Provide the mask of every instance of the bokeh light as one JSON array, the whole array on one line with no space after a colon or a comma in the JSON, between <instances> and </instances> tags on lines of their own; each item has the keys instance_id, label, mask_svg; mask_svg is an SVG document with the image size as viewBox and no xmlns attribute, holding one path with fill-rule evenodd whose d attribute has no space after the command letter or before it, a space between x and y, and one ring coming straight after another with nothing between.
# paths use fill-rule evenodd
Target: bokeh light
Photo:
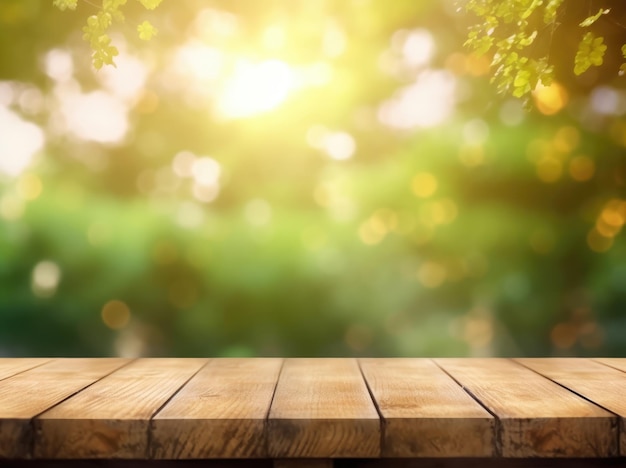
<instances>
[{"instance_id":1,"label":"bokeh light","mask_svg":"<svg viewBox=\"0 0 626 468\"><path fill-rule=\"evenodd\" d=\"M76 12L61 12L48 1L0 2L0 203L0 355L223 356L260 355L362 356L617 355L626 353L624 310L626 302L626 163L626 85L606 71L621 66L621 54L604 56L607 66L575 77L562 63L571 50L554 59L556 77L550 86L537 85L527 102L497 91L490 82L492 57L464 49L470 17L447 2L398 0L391 5L363 0L300 2L162 2L149 19L160 33L147 43L134 36L135 9L129 8L126 23L110 33L119 53L115 67L91 68L89 45L81 41L81 27L93 6L80 1Z\"/></svg>"}]
</instances>

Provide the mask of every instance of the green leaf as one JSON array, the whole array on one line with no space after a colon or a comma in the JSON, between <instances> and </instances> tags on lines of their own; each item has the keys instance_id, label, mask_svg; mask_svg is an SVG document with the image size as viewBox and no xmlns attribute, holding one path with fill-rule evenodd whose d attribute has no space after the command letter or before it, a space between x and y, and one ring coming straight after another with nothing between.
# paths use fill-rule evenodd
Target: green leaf
<instances>
[{"instance_id":1,"label":"green leaf","mask_svg":"<svg viewBox=\"0 0 626 468\"><path fill-rule=\"evenodd\" d=\"M78 0L54 0L53 5L59 9L59 10L64 11L67 9L71 10L75 10L77 6Z\"/></svg>"},{"instance_id":2,"label":"green leaf","mask_svg":"<svg viewBox=\"0 0 626 468\"><path fill-rule=\"evenodd\" d=\"M574 73L578 75L582 74L592 66L598 66L602 65L607 46L603 43L604 39L603 37L596 37L592 32L588 32L583 37L579 44L575 59Z\"/></svg>"},{"instance_id":3,"label":"green leaf","mask_svg":"<svg viewBox=\"0 0 626 468\"><path fill-rule=\"evenodd\" d=\"M623 46L622 44L621 51L622 53L624 58L626 58L626 44L624 44Z\"/></svg>"},{"instance_id":4,"label":"green leaf","mask_svg":"<svg viewBox=\"0 0 626 468\"><path fill-rule=\"evenodd\" d=\"M582 27L586 27L590 26L598 20L602 15L607 14L610 12L610 8L604 9L601 8L598 12L597 14L588 17L578 25Z\"/></svg>"},{"instance_id":5,"label":"green leaf","mask_svg":"<svg viewBox=\"0 0 626 468\"><path fill-rule=\"evenodd\" d=\"M149 21L145 20L139 26L138 24L137 30L139 34L140 39L145 40L149 40L156 35L158 31Z\"/></svg>"}]
</instances>

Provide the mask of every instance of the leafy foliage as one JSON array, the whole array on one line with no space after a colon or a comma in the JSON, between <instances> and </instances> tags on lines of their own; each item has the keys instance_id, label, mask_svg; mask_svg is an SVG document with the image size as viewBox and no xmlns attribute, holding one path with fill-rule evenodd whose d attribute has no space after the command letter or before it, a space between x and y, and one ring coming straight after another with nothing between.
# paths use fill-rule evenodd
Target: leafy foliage
<instances>
[{"instance_id":1,"label":"leafy foliage","mask_svg":"<svg viewBox=\"0 0 626 468\"><path fill-rule=\"evenodd\" d=\"M575 64L574 73L577 75L584 73L589 67L602 65L603 61L603 57L606 51L607 47L603 42L605 38L601 37L597 37L591 32L587 32L581 41L575 58Z\"/></svg>"},{"instance_id":2,"label":"leafy foliage","mask_svg":"<svg viewBox=\"0 0 626 468\"><path fill-rule=\"evenodd\" d=\"M550 56L554 31L560 25L560 21L567 6L562 0L469 0L465 5L466 10L476 15L479 21L470 28L465 44L480 55L492 53L491 65L493 69L492 81L497 87L499 93L527 99L532 91L538 84L549 85L554 78L554 63ZM608 46L604 42L604 38L591 31L582 31L574 62L573 72L578 76L592 67L602 66ZM611 8L600 8L596 13L588 16L576 25L581 28L587 29L598 22L603 16L611 13ZM621 67L622 74L626 69L626 64ZM539 46L539 39L544 39Z\"/></svg>"},{"instance_id":3,"label":"leafy foliage","mask_svg":"<svg viewBox=\"0 0 626 468\"><path fill-rule=\"evenodd\" d=\"M115 66L114 57L118 55L119 51L115 46L111 44L111 39L108 33L111 26L116 22L123 22L125 18L121 8L127 4L127 0L103 0L102 5L97 14L88 17L86 24L83 28L83 39L89 43L92 50L92 64L96 69L100 69L104 65L111 65ZM137 26L139 38L143 40L149 40L157 34L157 30L149 21L145 20ZM76 11L78 0L53 0L53 5L63 11L67 9ZM138 0L145 9L149 10L153 10L158 7L162 0Z\"/></svg>"}]
</instances>

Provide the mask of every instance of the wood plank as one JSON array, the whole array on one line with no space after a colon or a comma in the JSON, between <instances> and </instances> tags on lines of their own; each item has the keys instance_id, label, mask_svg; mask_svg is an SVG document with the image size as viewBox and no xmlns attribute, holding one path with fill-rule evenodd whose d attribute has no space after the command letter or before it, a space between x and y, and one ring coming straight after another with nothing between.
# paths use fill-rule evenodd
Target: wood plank
<instances>
[{"instance_id":1,"label":"wood plank","mask_svg":"<svg viewBox=\"0 0 626 468\"><path fill-rule=\"evenodd\" d=\"M607 366L612 367L626 373L626 358L594 358L593 360L601 363Z\"/></svg>"},{"instance_id":2,"label":"wood plank","mask_svg":"<svg viewBox=\"0 0 626 468\"><path fill-rule=\"evenodd\" d=\"M610 411L620 416L620 454L626 455L626 426L623 421L626 416L626 373L589 359L577 358L531 359L525 359L515 359L520 363L577 393Z\"/></svg>"},{"instance_id":3,"label":"wood plank","mask_svg":"<svg viewBox=\"0 0 626 468\"><path fill-rule=\"evenodd\" d=\"M151 457L158 459L228 458L260 458L267 457L265 424L283 359L274 358L262 358L250 359L225 358L212 361L195 376L153 419L151 427Z\"/></svg>"},{"instance_id":4,"label":"wood plank","mask_svg":"<svg viewBox=\"0 0 626 468\"><path fill-rule=\"evenodd\" d=\"M33 435L31 428L31 419L39 414L129 362L127 359L116 358L98 359L58 359L5 379L0 382L0 458L23 458L31 455Z\"/></svg>"},{"instance_id":5,"label":"wood plank","mask_svg":"<svg viewBox=\"0 0 626 468\"><path fill-rule=\"evenodd\" d=\"M383 419L383 438L382 457L487 457L495 455L495 419L454 381L429 359L360 359L361 368Z\"/></svg>"},{"instance_id":6,"label":"wood plank","mask_svg":"<svg viewBox=\"0 0 626 468\"><path fill-rule=\"evenodd\" d=\"M617 422L613 415L521 365L506 359L489 359L471 358L467 359L436 359L439 365L469 391L498 418L498 434L502 457L608 457L617 455Z\"/></svg>"},{"instance_id":7,"label":"wood plank","mask_svg":"<svg viewBox=\"0 0 626 468\"><path fill-rule=\"evenodd\" d=\"M50 359L40 358L0 358L0 381L17 374L41 365L50 361Z\"/></svg>"},{"instance_id":8,"label":"wood plank","mask_svg":"<svg viewBox=\"0 0 626 468\"><path fill-rule=\"evenodd\" d=\"M153 414L190 378L206 363L206 359L147 358L135 361L39 416L34 421L38 436L35 442L34 457L39 458L128 458L147 458L149 421Z\"/></svg>"},{"instance_id":9,"label":"wood plank","mask_svg":"<svg viewBox=\"0 0 626 468\"><path fill-rule=\"evenodd\" d=\"M284 458L303 457L307 458L380 457L380 420L355 359L318 359L298 358L286 360L278 382L268 421L268 452L272 458Z\"/></svg>"}]
</instances>

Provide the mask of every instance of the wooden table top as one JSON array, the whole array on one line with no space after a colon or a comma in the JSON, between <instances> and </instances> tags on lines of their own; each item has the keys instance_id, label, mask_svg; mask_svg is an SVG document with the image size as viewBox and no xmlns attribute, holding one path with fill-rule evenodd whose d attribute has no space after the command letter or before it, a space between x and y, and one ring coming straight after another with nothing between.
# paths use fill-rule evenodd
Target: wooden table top
<instances>
[{"instance_id":1,"label":"wooden table top","mask_svg":"<svg viewBox=\"0 0 626 468\"><path fill-rule=\"evenodd\" d=\"M544 358L540 359L464 358L429 359L421 358L312 359L244 358L199 359L149 358L133 360L120 358L0 358L0 459L119 458L131 459L308 458L568 457L604 458L626 456L626 359Z\"/></svg>"}]
</instances>

